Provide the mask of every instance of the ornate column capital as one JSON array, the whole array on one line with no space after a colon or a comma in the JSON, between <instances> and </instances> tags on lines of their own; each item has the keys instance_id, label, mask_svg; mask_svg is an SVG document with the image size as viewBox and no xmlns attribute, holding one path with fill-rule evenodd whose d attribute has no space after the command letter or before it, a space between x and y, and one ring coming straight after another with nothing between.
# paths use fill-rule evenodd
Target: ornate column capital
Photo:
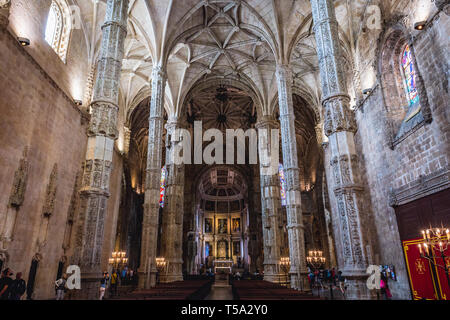
<instances>
[{"instance_id":1,"label":"ornate column capital","mask_svg":"<svg viewBox=\"0 0 450 320\"><path fill-rule=\"evenodd\" d=\"M152 81L156 80L159 81L166 81L167 79L167 74L165 70L162 66L154 66L152 69Z\"/></svg>"},{"instance_id":2,"label":"ornate column capital","mask_svg":"<svg viewBox=\"0 0 450 320\"><path fill-rule=\"evenodd\" d=\"M255 126L258 129L270 128L276 129L280 128L279 123L273 116L269 115L264 115L258 120Z\"/></svg>"},{"instance_id":3,"label":"ornate column capital","mask_svg":"<svg viewBox=\"0 0 450 320\"><path fill-rule=\"evenodd\" d=\"M277 79L283 79L292 83L293 79L292 78L292 70L290 66L289 65L281 64L277 64L276 67L276 75Z\"/></svg>"}]
</instances>

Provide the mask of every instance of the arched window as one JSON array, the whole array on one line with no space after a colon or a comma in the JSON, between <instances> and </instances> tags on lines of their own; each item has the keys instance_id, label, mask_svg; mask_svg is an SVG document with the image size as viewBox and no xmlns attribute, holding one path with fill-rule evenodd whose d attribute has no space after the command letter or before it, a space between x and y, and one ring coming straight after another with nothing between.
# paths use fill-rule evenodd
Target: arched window
<instances>
[{"instance_id":1,"label":"arched window","mask_svg":"<svg viewBox=\"0 0 450 320\"><path fill-rule=\"evenodd\" d=\"M165 207L164 206L165 192L166 174L166 168L164 165L161 170L160 188L160 199L159 203L161 208Z\"/></svg>"},{"instance_id":2,"label":"arched window","mask_svg":"<svg viewBox=\"0 0 450 320\"><path fill-rule=\"evenodd\" d=\"M280 188L280 192L281 202L282 206L286 206L286 184L283 166L282 164L279 164L279 170Z\"/></svg>"},{"instance_id":3,"label":"arched window","mask_svg":"<svg viewBox=\"0 0 450 320\"><path fill-rule=\"evenodd\" d=\"M409 120L417 114L420 110L420 106L419 97L416 84L416 72L412 58L412 54L409 45L406 45L402 53L401 60L401 66L405 83L406 90L406 94L409 108L405 121Z\"/></svg>"},{"instance_id":4,"label":"arched window","mask_svg":"<svg viewBox=\"0 0 450 320\"><path fill-rule=\"evenodd\" d=\"M379 77L380 83L383 93L383 98L387 114L387 123L392 134L390 138L390 146L392 149L424 124L428 122L429 108L426 95L421 84L421 79L415 62L414 49L408 42L404 28L400 26L395 26L383 36L384 40L380 42L378 57L379 57Z\"/></svg>"},{"instance_id":5,"label":"arched window","mask_svg":"<svg viewBox=\"0 0 450 320\"><path fill-rule=\"evenodd\" d=\"M65 0L53 0L50 9L47 21L46 29L45 34L45 40L53 49L56 52L63 62L66 62L67 51L72 27L72 23L70 11L68 4Z\"/></svg>"}]
</instances>

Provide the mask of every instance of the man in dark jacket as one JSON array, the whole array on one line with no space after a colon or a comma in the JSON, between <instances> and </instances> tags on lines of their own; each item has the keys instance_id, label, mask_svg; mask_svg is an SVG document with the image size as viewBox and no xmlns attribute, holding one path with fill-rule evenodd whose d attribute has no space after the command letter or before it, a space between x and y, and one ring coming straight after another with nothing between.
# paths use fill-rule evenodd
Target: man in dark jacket
<instances>
[{"instance_id":1,"label":"man in dark jacket","mask_svg":"<svg viewBox=\"0 0 450 320\"><path fill-rule=\"evenodd\" d=\"M21 298L25 292L26 290L26 284L25 280L22 279L22 274L23 273L19 272L16 275L16 279L12 282L10 294L10 300L21 300Z\"/></svg>"},{"instance_id":2,"label":"man in dark jacket","mask_svg":"<svg viewBox=\"0 0 450 320\"><path fill-rule=\"evenodd\" d=\"M0 300L8 300L9 298L10 293L13 280L12 281L11 277L13 274L10 268L6 268L3 272L1 277L0 280Z\"/></svg>"}]
</instances>

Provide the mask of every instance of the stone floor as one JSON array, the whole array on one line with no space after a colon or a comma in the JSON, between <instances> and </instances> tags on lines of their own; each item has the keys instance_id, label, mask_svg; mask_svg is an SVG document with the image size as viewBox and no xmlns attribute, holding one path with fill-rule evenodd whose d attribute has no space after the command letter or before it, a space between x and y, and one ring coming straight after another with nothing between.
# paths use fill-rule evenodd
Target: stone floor
<instances>
[{"instance_id":1,"label":"stone floor","mask_svg":"<svg viewBox=\"0 0 450 320\"><path fill-rule=\"evenodd\" d=\"M211 290L209 294L205 299L206 300L233 300L232 288L231 285L229 285L227 280L216 280L214 284L212 285Z\"/></svg>"}]
</instances>

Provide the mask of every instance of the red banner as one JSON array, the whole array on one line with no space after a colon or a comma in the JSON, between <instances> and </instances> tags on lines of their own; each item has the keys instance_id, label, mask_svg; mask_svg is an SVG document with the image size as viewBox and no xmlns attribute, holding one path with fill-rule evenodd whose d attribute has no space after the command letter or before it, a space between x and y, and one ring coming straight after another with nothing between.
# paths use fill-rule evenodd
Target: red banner
<instances>
[{"instance_id":1,"label":"red banner","mask_svg":"<svg viewBox=\"0 0 450 320\"><path fill-rule=\"evenodd\" d=\"M429 262L429 260L420 256L418 244L423 243L423 238L403 241L403 245L407 268L414 301L423 299L432 300L439 300L437 299L449 300L450 296L450 290L444 269L436 266ZM434 263L443 266L442 258L438 257L434 257ZM447 266L450 266L450 258L446 258ZM446 252L450 251L448 248Z\"/></svg>"}]
</instances>

